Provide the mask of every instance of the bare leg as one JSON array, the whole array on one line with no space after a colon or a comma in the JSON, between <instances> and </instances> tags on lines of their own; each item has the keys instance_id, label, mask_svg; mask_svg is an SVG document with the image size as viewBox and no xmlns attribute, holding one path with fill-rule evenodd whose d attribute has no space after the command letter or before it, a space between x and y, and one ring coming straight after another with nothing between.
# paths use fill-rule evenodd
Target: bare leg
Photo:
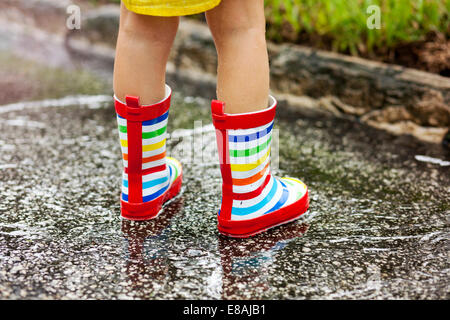
<instances>
[{"instance_id":1,"label":"bare leg","mask_svg":"<svg viewBox=\"0 0 450 320\"><path fill-rule=\"evenodd\" d=\"M130 95L139 96L142 105L146 105L156 103L164 98L165 90L165 77L166 65L172 44L176 34L179 21L179 17L162 17L139 15L130 11L122 4L121 9L120 27L117 45L114 72L114 90L116 95L121 101L125 101L125 96Z\"/></svg>"},{"instance_id":2,"label":"bare leg","mask_svg":"<svg viewBox=\"0 0 450 320\"><path fill-rule=\"evenodd\" d=\"M221 4L206 13L207 21L213 36L218 54L218 81L217 96L219 100L224 101L227 113L242 113L260 110L267 107L269 90L269 66L265 34L264 0L222 0Z\"/></svg>"}]
</instances>

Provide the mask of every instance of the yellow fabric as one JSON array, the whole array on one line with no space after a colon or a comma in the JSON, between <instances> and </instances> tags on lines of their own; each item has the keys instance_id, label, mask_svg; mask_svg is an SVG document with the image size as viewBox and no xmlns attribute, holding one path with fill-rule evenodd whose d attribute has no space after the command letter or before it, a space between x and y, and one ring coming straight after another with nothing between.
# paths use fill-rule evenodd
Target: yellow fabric
<instances>
[{"instance_id":1,"label":"yellow fabric","mask_svg":"<svg viewBox=\"0 0 450 320\"><path fill-rule=\"evenodd\" d=\"M195 14L209 10L216 6L220 3L220 0L122 0L127 9L136 13L141 14L157 16L178 16Z\"/></svg>"}]
</instances>

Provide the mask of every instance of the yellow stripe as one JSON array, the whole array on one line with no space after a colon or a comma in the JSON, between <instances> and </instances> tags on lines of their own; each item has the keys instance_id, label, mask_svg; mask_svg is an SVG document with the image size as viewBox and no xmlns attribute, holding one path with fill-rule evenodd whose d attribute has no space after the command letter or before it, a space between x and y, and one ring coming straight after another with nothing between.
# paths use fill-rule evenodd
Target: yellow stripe
<instances>
[{"instance_id":1,"label":"yellow stripe","mask_svg":"<svg viewBox=\"0 0 450 320\"><path fill-rule=\"evenodd\" d=\"M166 141L166 139L163 140L157 143L149 145L142 146L142 150L143 152L152 151L160 148L164 146Z\"/></svg>"},{"instance_id":2,"label":"yellow stripe","mask_svg":"<svg viewBox=\"0 0 450 320\"><path fill-rule=\"evenodd\" d=\"M127 140L120 140L121 146L124 147L128 147L128 144Z\"/></svg>"},{"instance_id":3,"label":"yellow stripe","mask_svg":"<svg viewBox=\"0 0 450 320\"><path fill-rule=\"evenodd\" d=\"M308 187L300 180L295 178L287 177L283 177L282 179L286 180L290 180L298 183L302 185L305 190Z\"/></svg>"},{"instance_id":4,"label":"yellow stripe","mask_svg":"<svg viewBox=\"0 0 450 320\"><path fill-rule=\"evenodd\" d=\"M266 160L266 159L270 154L271 149L270 146L266 154L255 162L254 163L244 164L230 164L231 170L234 171L248 171L252 170L257 167Z\"/></svg>"}]
</instances>

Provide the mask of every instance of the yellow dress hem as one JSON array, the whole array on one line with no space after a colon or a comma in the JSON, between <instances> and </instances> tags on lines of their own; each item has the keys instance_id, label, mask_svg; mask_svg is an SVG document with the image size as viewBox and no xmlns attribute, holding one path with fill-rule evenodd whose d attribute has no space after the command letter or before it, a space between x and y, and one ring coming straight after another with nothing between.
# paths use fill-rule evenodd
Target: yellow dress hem
<instances>
[{"instance_id":1,"label":"yellow dress hem","mask_svg":"<svg viewBox=\"0 0 450 320\"><path fill-rule=\"evenodd\" d=\"M173 16L179 16L190 15L199 13L204 12L211 9L215 7L219 4L221 0L217 0L205 4L201 4L197 6L181 7L168 7L164 6L158 7L155 6L151 7L146 6L134 5L127 3L127 1L122 1L127 9L138 14L148 15L155 16L164 16L168 17Z\"/></svg>"}]
</instances>

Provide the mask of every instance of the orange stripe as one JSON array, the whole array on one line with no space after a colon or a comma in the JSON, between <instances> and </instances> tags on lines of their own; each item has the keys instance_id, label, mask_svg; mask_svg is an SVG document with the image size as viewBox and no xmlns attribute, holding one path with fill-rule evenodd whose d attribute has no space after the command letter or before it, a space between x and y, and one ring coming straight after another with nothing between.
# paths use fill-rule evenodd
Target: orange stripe
<instances>
[{"instance_id":1,"label":"orange stripe","mask_svg":"<svg viewBox=\"0 0 450 320\"><path fill-rule=\"evenodd\" d=\"M123 156L123 160L128 160L128 154L125 154L124 152Z\"/></svg>"},{"instance_id":2,"label":"orange stripe","mask_svg":"<svg viewBox=\"0 0 450 320\"><path fill-rule=\"evenodd\" d=\"M240 179L232 179L233 183L233 185L247 185L257 181L258 180L263 177L266 170L269 166L270 164L270 160L263 169L259 172L252 176L248 178Z\"/></svg>"},{"instance_id":3,"label":"orange stripe","mask_svg":"<svg viewBox=\"0 0 450 320\"><path fill-rule=\"evenodd\" d=\"M151 157L143 158L143 163L146 163L162 159L166 156L166 152L164 152L162 153Z\"/></svg>"}]
</instances>

